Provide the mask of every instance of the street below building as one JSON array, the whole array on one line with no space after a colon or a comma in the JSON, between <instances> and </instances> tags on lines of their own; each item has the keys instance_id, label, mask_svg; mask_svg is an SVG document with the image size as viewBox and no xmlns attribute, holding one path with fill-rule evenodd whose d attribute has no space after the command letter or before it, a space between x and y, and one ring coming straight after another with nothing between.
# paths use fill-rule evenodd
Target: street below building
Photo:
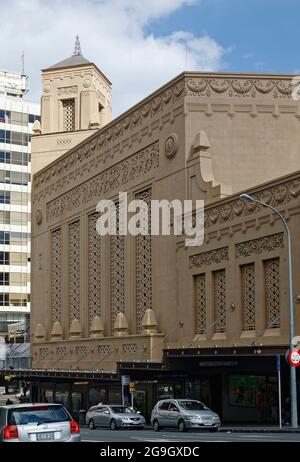
<instances>
[{"instance_id":1,"label":"street below building","mask_svg":"<svg viewBox=\"0 0 300 462\"><path fill-rule=\"evenodd\" d=\"M264 442L290 442L300 443L300 433L290 433L286 432L278 433L264 432L260 433L254 432L241 433L237 432L226 432L220 431L217 433L191 431L187 433L180 433L177 431L166 431L156 432L151 429L139 430L123 430L113 431L105 429L100 429L90 430L86 428L81 428L81 438L83 442L97 442L102 443L115 442L123 442L132 443L136 442L163 443L183 443L212 442Z\"/></svg>"}]
</instances>

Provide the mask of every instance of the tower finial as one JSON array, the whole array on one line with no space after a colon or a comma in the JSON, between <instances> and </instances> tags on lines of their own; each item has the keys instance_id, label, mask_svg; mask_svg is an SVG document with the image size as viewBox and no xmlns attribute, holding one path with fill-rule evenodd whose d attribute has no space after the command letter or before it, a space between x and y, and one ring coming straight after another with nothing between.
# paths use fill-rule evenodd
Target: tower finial
<instances>
[{"instance_id":1,"label":"tower finial","mask_svg":"<svg viewBox=\"0 0 300 462\"><path fill-rule=\"evenodd\" d=\"M79 55L81 56L82 55L81 50L80 39L79 41L79 36L77 33L76 38L75 45L73 54L74 56Z\"/></svg>"}]
</instances>

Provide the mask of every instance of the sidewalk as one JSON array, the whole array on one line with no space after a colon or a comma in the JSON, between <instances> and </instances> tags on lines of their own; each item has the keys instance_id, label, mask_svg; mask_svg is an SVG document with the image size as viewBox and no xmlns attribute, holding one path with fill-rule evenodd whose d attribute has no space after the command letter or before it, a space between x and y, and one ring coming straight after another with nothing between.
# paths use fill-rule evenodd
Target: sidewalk
<instances>
[{"instance_id":1,"label":"sidewalk","mask_svg":"<svg viewBox=\"0 0 300 462\"><path fill-rule=\"evenodd\" d=\"M300 433L300 426L296 429L290 427L285 425L280 429L278 424L277 426L273 425L254 425L240 424L242 425L235 424L229 425L231 424L227 424L220 427L219 432L232 433L230 432L241 433Z\"/></svg>"}]
</instances>

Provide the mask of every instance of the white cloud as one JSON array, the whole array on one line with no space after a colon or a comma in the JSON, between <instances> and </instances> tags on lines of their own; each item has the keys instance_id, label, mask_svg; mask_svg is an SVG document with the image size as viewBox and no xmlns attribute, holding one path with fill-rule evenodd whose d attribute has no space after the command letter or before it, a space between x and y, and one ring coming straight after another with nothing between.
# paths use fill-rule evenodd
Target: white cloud
<instances>
[{"instance_id":1,"label":"white cloud","mask_svg":"<svg viewBox=\"0 0 300 462\"><path fill-rule=\"evenodd\" d=\"M0 0L1 16L1 36L2 42L0 68L21 70L21 53L25 51L25 71L30 75L31 99L38 100L40 92L40 69L47 67L71 55L76 33L80 35L83 55L97 65L113 83L113 113L116 115L127 109L149 93L184 70L185 66L190 70L216 70L220 69L225 51L221 45L208 35L196 36L186 31L175 31L171 34L158 36L151 33L151 21L165 17L179 8L200 2L197 0L53 0L49 2L45 0Z\"/></svg>"}]
</instances>

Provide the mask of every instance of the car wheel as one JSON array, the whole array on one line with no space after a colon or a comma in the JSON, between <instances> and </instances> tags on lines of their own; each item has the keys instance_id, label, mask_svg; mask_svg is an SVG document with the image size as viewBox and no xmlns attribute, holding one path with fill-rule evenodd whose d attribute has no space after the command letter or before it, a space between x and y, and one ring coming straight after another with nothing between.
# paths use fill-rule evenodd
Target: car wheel
<instances>
[{"instance_id":1,"label":"car wheel","mask_svg":"<svg viewBox=\"0 0 300 462\"><path fill-rule=\"evenodd\" d=\"M111 430L115 430L117 429L117 425L115 420L113 418L110 423L110 428Z\"/></svg>"},{"instance_id":2,"label":"car wheel","mask_svg":"<svg viewBox=\"0 0 300 462\"><path fill-rule=\"evenodd\" d=\"M180 432L184 432L186 431L186 427L184 421L182 420L180 420L178 424L179 433Z\"/></svg>"},{"instance_id":3,"label":"car wheel","mask_svg":"<svg viewBox=\"0 0 300 462\"><path fill-rule=\"evenodd\" d=\"M158 431L156 432L160 431L160 426L158 421L156 420L154 420L153 425L153 427L154 431Z\"/></svg>"},{"instance_id":4,"label":"car wheel","mask_svg":"<svg viewBox=\"0 0 300 462\"><path fill-rule=\"evenodd\" d=\"M89 422L89 428L90 430L94 430L96 427L94 422L93 419L90 419Z\"/></svg>"}]
</instances>

